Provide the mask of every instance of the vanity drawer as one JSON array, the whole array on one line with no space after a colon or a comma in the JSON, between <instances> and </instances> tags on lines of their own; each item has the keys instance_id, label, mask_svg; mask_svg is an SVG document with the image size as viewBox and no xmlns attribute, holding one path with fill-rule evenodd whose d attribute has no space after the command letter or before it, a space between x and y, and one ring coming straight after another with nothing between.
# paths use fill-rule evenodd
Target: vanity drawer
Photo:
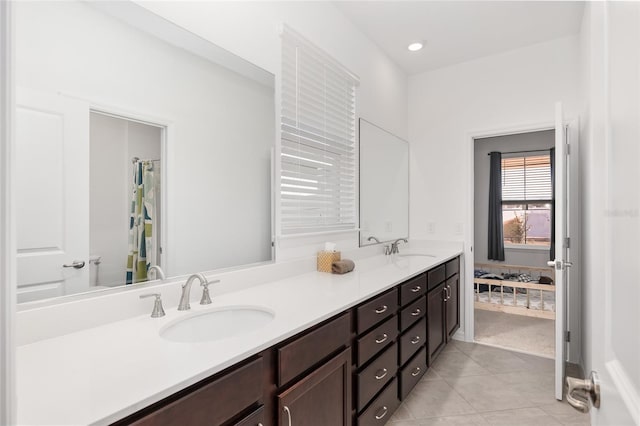
<instances>
[{"instance_id":1,"label":"vanity drawer","mask_svg":"<svg viewBox=\"0 0 640 426\"><path fill-rule=\"evenodd\" d=\"M234 426L257 426L265 424L264 406L260 406L260 407L248 415L237 422L232 424Z\"/></svg>"},{"instance_id":2,"label":"vanity drawer","mask_svg":"<svg viewBox=\"0 0 640 426\"><path fill-rule=\"evenodd\" d=\"M371 399L375 395L379 392L386 383L393 378L397 371L397 345L395 343L387 349L367 367L357 374L357 410L359 411L363 409Z\"/></svg>"},{"instance_id":3,"label":"vanity drawer","mask_svg":"<svg viewBox=\"0 0 640 426\"><path fill-rule=\"evenodd\" d=\"M401 336L399 340L399 364L402 365L406 363L419 349L425 345L426 341L426 318L423 318L409 329L406 333Z\"/></svg>"},{"instance_id":4,"label":"vanity drawer","mask_svg":"<svg viewBox=\"0 0 640 426\"><path fill-rule=\"evenodd\" d=\"M393 290L382 295L376 297L372 300L358 307L356 311L357 319L357 333L359 334L367 330L378 323L394 314L397 310L397 289L394 288Z\"/></svg>"},{"instance_id":5,"label":"vanity drawer","mask_svg":"<svg viewBox=\"0 0 640 426\"><path fill-rule=\"evenodd\" d=\"M400 305L404 306L419 297L426 293L427 285L427 279L426 274L422 274L400 285Z\"/></svg>"},{"instance_id":6,"label":"vanity drawer","mask_svg":"<svg viewBox=\"0 0 640 426\"><path fill-rule=\"evenodd\" d=\"M406 397L425 373L427 369L426 354L426 348L422 347L415 357L411 359L401 371L399 375L399 396L401 401L405 399Z\"/></svg>"},{"instance_id":7,"label":"vanity drawer","mask_svg":"<svg viewBox=\"0 0 640 426\"><path fill-rule=\"evenodd\" d=\"M357 340L357 366L359 367L364 364L373 356L395 340L398 334L398 316L394 316L378 326L368 333Z\"/></svg>"},{"instance_id":8,"label":"vanity drawer","mask_svg":"<svg viewBox=\"0 0 640 426\"><path fill-rule=\"evenodd\" d=\"M333 353L340 348L349 344L351 332L351 316L350 311L311 331L278 349L278 386L282 386L312 367Z\"/></svg>"},{"instance_id":9,"label":"vanity drawer","mask_svg":"<svg viewBox=\"0 0 640 426\"><path fill-rule=\"evenodd\" d=\"M428 291L430 291L436 287L445 280L446 276L445 270L445 266L444 264L434 268L427 272L427 281Z\"/></svg>"},{"instance_id":10,"label":"vanity drawer","mask_svg":"<svg viewBox=\"0 0 640 426\"><path fill-rule=\"evenodd\" d=\"M218 378L138 420L130 424L138 426L185 425L219 425L231 419L253 404L262 399L263 395L263 363L262 358L258 358L243 366Z\"/></svg>"},{"instance_id":11,"label":"vanity drawer","mask_svg":"<svg viewBox=\"0 0 640 426\"><path fill-rule=\"evenodd\" d=\"M359 417L358 415L357 424L359 426L382 426L389 420L394 412L398 407L400 403L397 396L398 389L397 380L394 379L385 389Z\"/></svg>"},{"instance_id":12,"label":"vanity drawer","mask_svg":"<svg viewBox=\"0 0 640 426\"><path fill-rule=\"evenodd\" d=\"M446 277L448 278L459 272L459 258L456 258L447 262L446 261L445 267Z\"/></svg>"},{"instance_id":13,"label":"vanity drawer","mask_svg":"<svg viewBox=\"0 0 640 426\"><path fill-rule=\"evenodd\" d=\"M400 328L401 332L405 331L410 326L425 315L426 311L426 297L423 296L400 311L399 318L400 324Z\"/></svg>"}]
</instances>

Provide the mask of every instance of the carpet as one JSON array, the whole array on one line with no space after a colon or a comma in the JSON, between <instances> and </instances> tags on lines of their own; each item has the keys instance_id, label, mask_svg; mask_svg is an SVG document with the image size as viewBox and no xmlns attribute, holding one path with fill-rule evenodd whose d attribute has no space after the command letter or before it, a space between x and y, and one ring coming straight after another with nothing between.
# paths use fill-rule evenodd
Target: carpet
<instances>
[{"instance_id":1,"label":"carpet","mask_svg":"<svg viewBox=\"0 0 640 426\"><path fill-rule=\"evenodd\" d=\"M555 321L551 320L477 309L475 309L475 340L480 343L488 344L551 358L555 356Z\"/></svg>"}]
</instances>

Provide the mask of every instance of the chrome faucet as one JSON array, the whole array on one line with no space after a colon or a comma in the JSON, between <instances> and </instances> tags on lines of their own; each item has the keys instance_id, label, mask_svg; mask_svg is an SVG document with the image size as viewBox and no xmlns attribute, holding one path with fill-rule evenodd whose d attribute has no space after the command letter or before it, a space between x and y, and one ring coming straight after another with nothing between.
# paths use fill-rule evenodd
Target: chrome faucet
<instances>
[{"instance_id":1,"label":"chrome faucet","mask_svg":"<svg viewBox=\"0 0 640 426\"><path fill-rule=\"evenodd\" d=\"M197 273L192 275L187 279L186 283L182 285L182 293L178 308L179 311L190 310L190 292L192 284L195 279L199 280L202 286L208 285L207 279L201 273Z\"/></svg>"},{"instance_id":2,"label":"chrome faucet","mask_svg":"<svg viewBox=\"0 0 640 426\"><path fill-rule=\"evenodd\" d=\"M154 271L155 273L155 277L156 279L165 280L166 278L166 276L164 272L159 265L154 265L149 267L147 273Z\"/></svg>"},{"instance_id":3,"label":"chrome faucet","mask_svg":"<svg viewBox=\"0 0 640 426\"><path fill-rule=\"evenodd\" d=\"M157 318L165 316L165 312L162 305L161 294L159 293L151 293L147 294L144 294L139 296L140 299L151 297L155 297L155 301L153 310L151 316L153 318Z\"/></svg>"},{"instance_id":4,"label":"chrome faucet","mask_svg":"<svg viewBox=\"0 0 640 426\"><path fill-rule=\"evenodd\" d=\"M182 285L182 293L178 308L179 311L190 310L190 294L191 286L194 280L197 279L200 281L200 285L203 287L203 291L200 303L202 305L212 304L208 287L211 284L219 283L221 280L216 280L209 282L204 275L200 273L197 273L192 275L187 279L186 283Z\"/></svg>"},{"instance_id":5,"label":"chrome faucet","mask_svg":"<svg viewBox=\"0 0 640 426\"><path fill-rule=\"evenodd\" d=\"M380 242L381 241L377 238L373 236L371 236L366 240L369 241L374 241L379 244Z\"/></svg>"},{"instance_id":6,"label":"chrome faucet","mask_svg":"<svg viewBox=\"0 0 640 426\"><path fill-rule=\"evenodd\" d=\"M408 240L406 239L399 239L397 240L391 244L390 250L390 254L397 254L399 253L398 244L401 242L408 243Z\"/></svg>"}]
</instances>

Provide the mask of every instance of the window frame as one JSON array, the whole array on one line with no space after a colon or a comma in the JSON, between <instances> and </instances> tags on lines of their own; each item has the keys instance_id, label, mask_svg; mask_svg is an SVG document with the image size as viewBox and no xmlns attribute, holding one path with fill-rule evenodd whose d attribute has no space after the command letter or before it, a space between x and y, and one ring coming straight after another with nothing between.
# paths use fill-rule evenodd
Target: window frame
<instances>
[{"instance_id":1,"label":"window frame","mask_svg":"<svg viewBox=\"0 0 640 426\"><path fill-rule=\"evenodd\" d=\"M549 212L551 216L553 213L553 206L555 201L552 190L550 199L526 199L526 183L522 191L525 196L525 200L501 200L501 208L504 215L504 206L515 205L523 205L522 212L529 211L529 205L536 204L550 204ZM551 246L552 235L550 229L549 242L547 245L519 243L507 242L504 232L504 218L503 220L503 243L505 249L529 251L548 251ZM501 163L501 168L503 169L505 159L536 157L546 156L549 157L549 170L551 167L551 154L549 150L544 149L537 151L533 151L528 155L511 155L507 157L502 156ZM551 188L553 188L553 175L550 169ZM523 163L524 172L526 175L526 159ZM502 170L502 175L504 179L504 170ZM501 187L504 187L504 180ZM526 181L526 177L523 179Z\"/></svg>"}]
</instances>

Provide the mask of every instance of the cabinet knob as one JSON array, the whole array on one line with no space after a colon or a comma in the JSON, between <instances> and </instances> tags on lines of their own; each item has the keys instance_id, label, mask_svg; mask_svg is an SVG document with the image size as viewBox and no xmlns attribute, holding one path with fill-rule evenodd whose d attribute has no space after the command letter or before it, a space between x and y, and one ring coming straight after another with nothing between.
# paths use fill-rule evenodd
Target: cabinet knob
<instances>
[{"instance_id":1,"label":"cabinet knob","mask_svg":"<svg viewBox=\"0 0 640 426\"><path fill-rule=\"evenodd\" d=\"M291 412L287 406L285 406L284 405L283 410L287 415L288 421L288 426L292 426Z\"/></svg>"},{"instance_id":2,"label":"cabinet knob","mask_svg":"<svg viewBox=\"0 0 640 426\"><path fill-rule=\"evenodd\" d=\"M375 310L376 315L377 314L381 314L387 311L388 310L388 306L387 305L383 305Z\"/></svg>"},{"instance_id":3,"label":"cabinet knob","mask_svg":"<svg viewBox=\"0 0 640 426\"><path fill-rule=\"evenodd\" d=\"M421 339L420 336L415 336L411 341L412 344L416 344L420 342Z\"/></svg>"},{"instance_id":4,"label":"cabinet knob","mask_svg":"<svg viewBox=\"0 0 640 426\"><path fill-rule=\"evenodd\" d=\"M388 339L388 335L385 333L382 334L382 335L377 338L376 338L375 342L376 344L380 344L384 342Z\"/></svg>"},{"instance_id":5,"label":"cabinet knob","mask_svg":"<svg viewBox=\"0 0 640 426\"><path fill-rule=\"evenodd\" d=\"M411 376L415 377L420 374L421 370L421 368L420 367L416 367L412 373L411 372Z\"/></svg>"},{"instance_id":6,"label":"cabinet knob","mask_svg":"<svg viewBox=\"0 0 640 426\"><path fill-rule=\"evenodd\" d=\"M385 417L388 412L388 408L387 406L384 406L376 413L375 418L376 420L380 420Z\"/></svg>"},{"instance_id":7,"label":"cabinet knob","mask_svg":"<svg viewBox=\"0 0 640 426\"><path fill-rule=\"evenodd\" d=\"M416 293L420 291L421 290L421 286L418 285L414 287L410 290L414 293Z\"/></svg>"},{"instance_id":8,"label":"cabinet knob","mask_svg":"<svg viewBox=\"0 0 640 426\"><path fill-rule=\"evenodd\" d=\"M415 310L409 315L413 316L417 316L421 314L421 310L420 308L416 308L416 310Z\"/></svg>"},{"instance_id":9,"label":"cabinet knob","mask_svg":"<svg viewBox=\"0 0 640 426\"><path fill-rule=\"evenodd\" d=\"M376 380L380 380L384 378L388 374L388 370L385 368L382 369L377 371L375 377Z\"/></svg>"}]
</instances>

